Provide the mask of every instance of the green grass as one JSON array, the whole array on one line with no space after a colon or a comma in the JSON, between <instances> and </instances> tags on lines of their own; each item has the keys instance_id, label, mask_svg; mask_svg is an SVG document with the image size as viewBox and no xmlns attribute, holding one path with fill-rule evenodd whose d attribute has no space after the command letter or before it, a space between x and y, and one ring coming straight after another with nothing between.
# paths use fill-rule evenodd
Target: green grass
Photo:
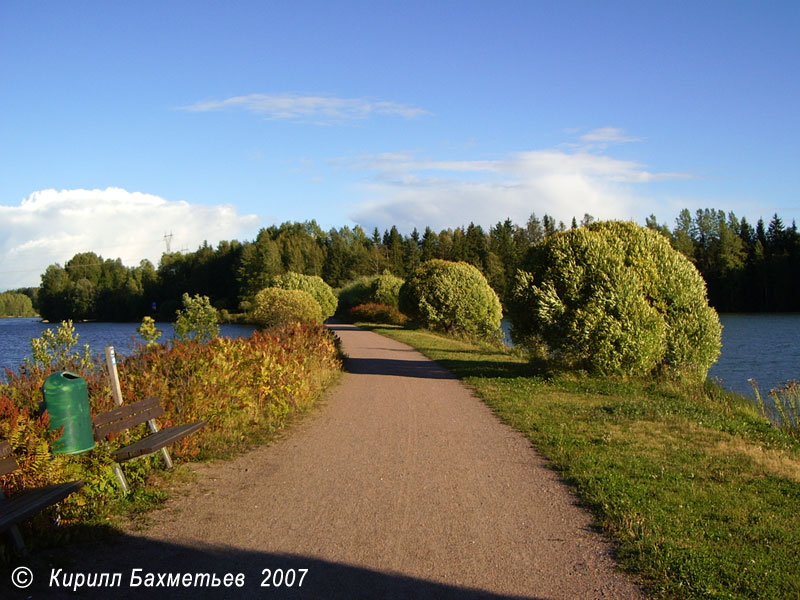
<instances>
[{"instance_id":1,"label":"green grass","mask_svg":"<svg viewBox=\"0 0 800 600\"><path fill-rule=\"evenodd\" d=\"M379 326L372 330L412 345L450 370L476 391L506 423L525 433L594 514L597 523L616 544L622 567L638 576L655 598L799 598L800 592L800 442L795 436L770 425L746 399L727 393L712 385L690 387L667 381L597 378L574 373L538 374L520 354L416 330Z\"/></svg>"}]
</instances>

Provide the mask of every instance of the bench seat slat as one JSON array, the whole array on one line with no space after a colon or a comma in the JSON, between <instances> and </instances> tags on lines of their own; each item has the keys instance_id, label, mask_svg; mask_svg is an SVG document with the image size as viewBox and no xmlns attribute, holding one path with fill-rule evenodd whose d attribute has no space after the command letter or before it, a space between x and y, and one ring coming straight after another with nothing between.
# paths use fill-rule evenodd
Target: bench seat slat
<instances>
[{"instance_id":1,"label":"bench seat slat","mask_svg":"<svg viewBox=\"0 0 800 600\"><path fill-rule=\"evenodd\" d=\"M96 441L102 441L109 435L123 432L147 421L163 415L163 410L159 407L155 407L135 414L113 422L99 426L95 424L94 429L94 436Z\"/></svg>"},{"instance_id":2,"label":"bench seat slat","mask_svg":"<svg viewBox=\"0 0 800 600\"><path fill-rule=\"evenodd\" d=\"M79 480L34 489L21 492L10 498L0 500L0 532L6 531L14 525L26 519L51 505L61 501L72 493L77 491L84 485L83 481Z\"/></svg>"},{"instance_id":3,"label":"bench seat slat","mask_svg":"<svg viewBox=\"0 0 800 600\"><path fill-rule=\"evenodd\" d=\"M205 426L205 420L196 422L162 429L155 433L149 435L131 445L118 449L112 453L112 457L118 462L126 461L141 456L153 453L194 432Z\"/></svg>"},{"instance_id":4,"label":"bench seat slat","mask_svg":"<svg viewBox=\"0 0 800 600\"><path fill-rule=\"evenodd\" d=\"M10 443L6 440L2 440L0 443L0 475L4 475L10 473L18 468L16 460L12 453L12 449Z\"/></svg>"},{"instance_id":5,"label":"bench seat slat","mask_svg":"<svg viewBox=\"0 0 800 600\"><path fill-rule=\"evenodd\" d=\"M12 455L6 458L0 459L0 475L4 475L12 472L18 468L18 465L15 458Z\"/></svg>"},{"instance_id":6,"label":"bench seat slat","mask_svg":"<svg viewBox=\"0 0 800 600\"><path fill-rule=\"evenodd\" d=\"M108 411L96 415L93 419L94 425L102 425L136 413L157 405L160 409L160 404L155 397L151 397L128 404L116 407Z\"/></svg>"}]
</instances>

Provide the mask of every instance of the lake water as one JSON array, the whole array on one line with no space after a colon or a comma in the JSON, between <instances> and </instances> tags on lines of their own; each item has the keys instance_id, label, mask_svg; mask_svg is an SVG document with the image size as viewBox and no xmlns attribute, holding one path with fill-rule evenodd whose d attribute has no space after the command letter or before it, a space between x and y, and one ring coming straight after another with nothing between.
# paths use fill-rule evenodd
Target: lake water
<instances>
[{"instance_id":1,"label":"lake water","mask_svg":"<svg viewBox=\"0 0 800 600\"><path fill-rule=\"evenodd\" d=\"M793 379L800 380L800 314L740 314L724 313L719 316L723 326L721 356L709 372L709 377L720 381L725 388L752 397L753 391L748 379L755 378L763 395L771 389ZM504 331L508 330L508 324L504 319Z\"/></svg>"},{"instance_id":2,"label":"lake water","mask_svg":"<svg viewBox=\"0 0 800 600\"><path fill-rule=\"evenodd\" d=\"M709 377L720 380L726 388L752 397L752 389L748 381L749 377L755 379L763 393L792 379L800 380L800 314L722 314L723 334L722 339L723 345L721 357L709 372ZM31 357L30 338L41 336L42 331L55 325L41 323L38 319L0 319L0 376L6 367L16 369L25 357ZM138 323L75 323L80 347L87 342L95 353L101 354L106 346L113 345L118 354L127 354L141 339L136 332ZM222 325L221 334L232 337L249 336L254 327L242 325ZM161 340L173 337L172 323L156 323L163 334Z\"/></svg>"},{"instance_id":3,"label":"lake water","mask_svg":"<svg viewBox=\"0 0 800 600\"><path fill-rule=\"evenodd\" d=\"M38 318L2 318L0 322L0 377L5 371L5 366L15 371L25 358L31 358L30 339L40 337L45 329L58 327L53 324L42 323ZM136 330L140 323L106 323L90 322L73 324L78 335L78 347L82 349L84 344L89 344L93 353L102 355L106 346L114 346L117 355L129 354L134 347L143 342ZM245 337L251 335L254 330L253 326L225 324L221 326L221 335L231 337ZM173 324L158 322L155 327L163 332L158 341L170 340L174 335Z\"/></svg>"}]
</instances>

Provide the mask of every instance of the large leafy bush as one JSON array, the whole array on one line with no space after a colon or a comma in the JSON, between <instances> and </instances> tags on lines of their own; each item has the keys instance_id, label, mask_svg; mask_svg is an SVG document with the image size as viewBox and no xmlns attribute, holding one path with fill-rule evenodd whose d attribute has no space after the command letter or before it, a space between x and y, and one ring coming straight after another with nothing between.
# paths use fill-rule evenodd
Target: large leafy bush
<instances>
[{"instance_id":1,"label":"large leafy bush","mask_svg":"<svg viewBox=\"0 0 800 600\"><path fill-rule=\"evenodd\" d=\"M662 235L629 222L599 222L586 227L555 234L531 248L525 262L525 271L519 271L509 307L514 342L545 355L563 366L573 366L599 373L646 374L658 369L667 369L696 380L702 380L719 354L721 327L715 311L708 305L705 284L695 267L682 255L673 249Z\"/></svg>"},{"instance_id":2,"label":"large leafy bush","mask_svg":"<svg viewBox=\"0 0 800 600\"><path fill-rule=\"evenodd\" d=\"M464 332L474 334L496 334L499 330L502 313L499 299L479 270L470 264L434 259L422 264L405 283L400 290L400 310L424 326L449 332Z\"/></svg>"},{"instance_id":3,"label":"large leafy bush","mask_svg":"<svg viewBox=\"0 0 800 600\"><path fill-rule=\"evenodd\" d=\"M333 315L336 311L338 301L333 289L318 276L305 275L292 272L274 276L270 282L270 287L279 288L289 290L301 290L308 293L318 302L321 309L322 317L322 321Z\"/></svg>"},{"instance_id":4,"label":"large leafy bush","mask_svg":"<svg viewBox=\"0 0 800 600\"><path fill-rule=\"evenodd\" d=\"M305 291L297 289L266 288L256 294L250 315L250 319L262 327L271 327L288 323L309 323L320 324L323 319L322 312L319 304L312 295Z\"/></svg>"},{"instance_id":5,"label":"large leafy bush","mask_svg":"<svg viewBox=\"0 0 800 600\"><path fill-rule=\"evenodd\" d=\"M353 281L344 286L338 293L340 311L346 311L358 305L372 303L388 305L397 308L399 304L399 292L405 280L386 271L382 275L364 276Z\"/></svg>"}]
</instances>

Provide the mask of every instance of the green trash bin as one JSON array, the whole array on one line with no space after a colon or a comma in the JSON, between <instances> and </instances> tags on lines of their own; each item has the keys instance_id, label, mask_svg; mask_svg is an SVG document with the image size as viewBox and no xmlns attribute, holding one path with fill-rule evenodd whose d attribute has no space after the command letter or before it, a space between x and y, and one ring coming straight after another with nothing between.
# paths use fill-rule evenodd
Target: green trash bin
<instances>
[{"instance_id":1,"label":"green trash bin","mask_svg":"<svg viewBox=\"0 0 800 600\"><path fill-rule=\"evenodd\" d=\"M76 454L93 449L95 445L88 399L88 390L86 381L76 374L65 371L59 371L48 376L43 385L44 407L50 415L49 430L54 431L63 426L63 435L53 443L52 450L53 454Z\"/></svg>"}]
</instances>

